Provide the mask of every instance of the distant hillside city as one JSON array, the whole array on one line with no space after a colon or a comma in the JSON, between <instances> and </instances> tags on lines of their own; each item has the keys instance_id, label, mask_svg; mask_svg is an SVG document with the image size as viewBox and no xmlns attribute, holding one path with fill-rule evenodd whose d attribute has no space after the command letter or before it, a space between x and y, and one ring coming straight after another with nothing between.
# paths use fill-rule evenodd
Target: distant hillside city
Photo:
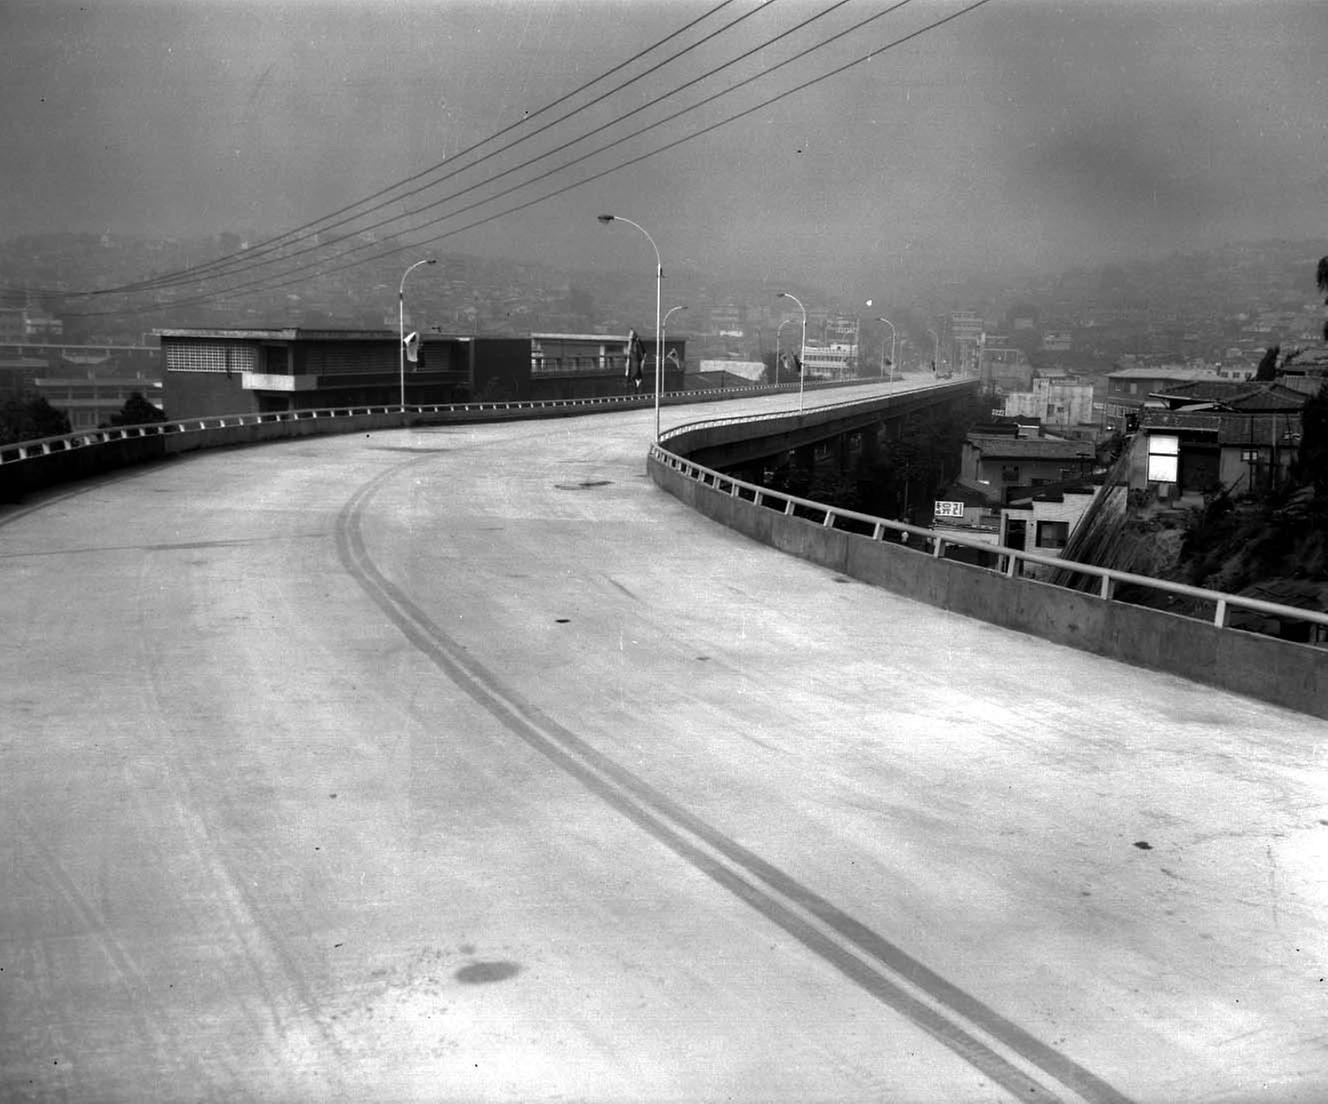
<instances>
[{"instance_id":1,"label":"distant hillside city","mask_svg":"<svg viewBox=\"0 0 1328 1104\"><path fill-rule=\"evenodd\" d=\"M809 377L853 378L922 372L981 377L1001 397L1034 393L1033 379L1056 380L1092 392L1088 414L1076 405L1074 420L1110 426L1108 376L1121 370L1156 369L1231 380L1252 378L1265 351L1321 338L1322 309L1308 275L1328 242L1270 241L1140 262L1108 264L1019 279L966 272L953 282L918 288L887 303L831 301L814 287L787 287L806 310L806 347L801 346L801 314L767 282L716 281L694 273L668 273L664 298L669 335L686 339L686 364L758 380L789 370L795 353L806 357ZM74 429L97 426L135 390L161 405L157 330L170 327L396 330L399 257L351 267L284 289L191 294L188 284L147 294L112 289L244 252L250 243L238 233L188 240L81 234L48 234L11 238L0 245L0 389L35 389L68 414ZM650 273L570 272L544 265L443 254L437 266L415 276L408 310L411 327L425 333L530 337L535 334L625 335L632 326L647 334L654 326L654 285ZM1019 398L1011 409L1029 415L1028 400Z\"/></svg>"}]
</instances>

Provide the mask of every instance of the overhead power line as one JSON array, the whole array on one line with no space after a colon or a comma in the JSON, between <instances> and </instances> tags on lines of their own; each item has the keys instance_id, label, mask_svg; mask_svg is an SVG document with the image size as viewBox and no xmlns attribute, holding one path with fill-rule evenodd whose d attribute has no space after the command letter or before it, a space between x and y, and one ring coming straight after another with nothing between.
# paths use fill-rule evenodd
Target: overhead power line
<instances>
[{"instance_id":1,"label":"overhead power line","mask_svg":"<svg viewBox=\"0 0 1328 1104\"><path fill-rule=\"evenodd\" d=\"M849 0L838 0L830 6L701 74L642 105L559 145L555 148L415 210L387 218L362 228L360 232L376 229L421 214L478 189L491 187L495 182L607 130L684 90L717 75L806 27L843 6ZM739 82L727 85L718 92L569 162L501 191L410 228L405 232L414 232L497 200L576 165L709 104L777 71L907 5L913 0L899 0L894 4L762 71ZM327 275L345 266L317 271L318 267L376 247L376 243L362 243L292 269L217 289L210 294L223 295L274 287L290 286L291 281L283 278L302 274ZM330 248L319 244L275 259L277 263L290 262L302 255ZM176 304L205 302L206 298L194 297L170 301ZM240 275L242 270L231 270L214 278ZM264 267L270 260L253 267Z\"/></svg>"},{"instance_id":2,"label":"overhead power line","mask_svg":"<svg viewBox=\"0 0 1328 1104\"><path fill-rule=\"evenodd\" d=\"M649 70L645 70L559 118L468 164L453 168L456 161L469 155L543 116L628 67L681 36L736 0L721 0L715 6L653 44L517 121L483 138L448 158L334 211L250 247L203 263L116 287L62 293L66 296L85 297L149 290L182 282L191 282L234 261L245 267L257 257L356 220L417 193L424 188L401 194L396 193L445 167L451 170L442 180L449 179L547 130L649 75ZM660 62L656 67L668 64L762 10L754 8ZM354 215L349 214L380 199L384 201Z\"/></svg>"},{"instance_id":3,"label":"overhead power line","mask_svg":"<svg viewBox=\"0 0 1328 1104\"><path fill-rule=\"evenodd\" d=\"M480 189L488 189L497 182L556 155L613 127L714 76L807 27L816 20L826 17L851 0L837 0L827 8L721 64L655 98L553 148L413 210L389 216L367 225L360 225L355 232L361 234L381 229L417 216ZM908 4L913 0L898 0L893 6L875 14L755 76L725 87L722 91L633 133L583 155L578 160L591 158L644 133L708 104L718 98L734 93L754 80L767 75ZM619 85L579 108L547 124L538 130L449 173L434 182L392 198L391 204L432 188L539 134L626 87L631 81ZM493 202L520 188L529 186L569 166L564 165L536 176L516 186L499 192L447 214L408 229L412 231L434 224L444 218L455 217L486 203ZM218 279L238 275L251 269L294 261L299 257L328 248L320 243L249 265L213 273L208 278ZM143 290L154 290L164 287L197 282L198 278L187 275L179 280L162 280L143 286ZM355 221L390 204L381 204L371 210L323 229L331 229L348 221ZM367 243L337 255L341 256L372 247L372 243ZM274 274L278 277L308 269L302 268ZM685 50L660 64L665 64L683 54ZM735 25L735 20L717 34ZM238 285L246 288L254 285Z\"/></svg>"},{"instance_id":4,"label":"overhead power line","mask_svg":"<svg viewBox=\"0 0 1328 1104\"><path fill-rule=\"evenodd\" d=\"M358 247L291 273L282 274L287 279L269 279L147 307L141 311L91 312L82 316L118 313L138 313L205 303L220 295L229 295L260 287L266 290L275 290L307 281L311 276L323 276L357 267L446 239L547 201L676 148L824 82L954 21L988 4L992 0L973 0L965 6L818 75L732 114L646 152L512 206L433 236L413 240L343 264L334 263L366 246ZM455 216L455 212L424 224L431 225ZM821 43L802 51L799 58L826 43ZM334 266L310 273L319 264ZM750 83L766 74L758 74L742 83ZM717 93L702 103L716 100L723 93ZM579 159L561 168L570 168L586 158ZM490 197L473 207L500 197ZM508 190L508 194L532 182ZM901 0L896 9L910 0ZM671 118L690 110L684 109Z\"/></svg>"}]
</instances>

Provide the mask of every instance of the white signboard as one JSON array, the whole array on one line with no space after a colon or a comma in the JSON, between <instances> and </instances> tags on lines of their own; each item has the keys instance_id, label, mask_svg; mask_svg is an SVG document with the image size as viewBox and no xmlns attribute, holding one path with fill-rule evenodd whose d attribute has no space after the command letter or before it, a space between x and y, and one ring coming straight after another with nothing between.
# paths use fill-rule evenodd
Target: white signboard
<instances>
[{"instance_id":1,"label":"white signboard","mask_svg":"<svg viewBox=\"0 0 1328 1104\"><path fill-rule=\"evenodd\" d=\"M964 515L964 503L957 501L942 501L938 500L934 502L934 516L939 517L947 517L962 518Z\"/></svg>"}]
</instances>

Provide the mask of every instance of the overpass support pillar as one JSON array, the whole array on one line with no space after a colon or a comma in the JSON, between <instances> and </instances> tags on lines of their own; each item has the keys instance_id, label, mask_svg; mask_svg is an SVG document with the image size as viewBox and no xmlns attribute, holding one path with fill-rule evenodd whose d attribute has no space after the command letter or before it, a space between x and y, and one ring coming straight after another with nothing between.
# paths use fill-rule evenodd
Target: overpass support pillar
<instances>
[{"instance_id":1,"label":"overpass support pillar","mask_svg":"<svg viewBox=\"0 0 1328 1104\"><path fill-rule=\"evenodd\" d=\"M810 472L815 468L816 450L814 445L803 445L794 450L794 466Z\"/></svg>"},{"instance_id":2,"label":"overpass support pillar","mask_svg":"<svg viewBox=\"0 0 1328 1104\"><path fill-rule=\"evenodd\" d=\"M873 425L861 431L861 449L863 461L869 464L878 460L880 456L880 436L881 426Z\"/></svg>"},{"instance_id":3,"label":"overpass support pillar","mask_svg":"<svg viewBox=\"0 0 1328 1104\"><path fill-rule=\"evenodd\" d=\"M765 469L766 465L762 462L748 463L728 473L740 481L760 485L764 485Z\"/></svg>"},{"instance_id":4,"label":"overpass support pillar","mask_svg":"<svg viewBox=\"0 0 1328 1104\"><path fill-rule=\"evenodd\" d=\"M851 435L847 433L842 433L835 440L835 457L839 472L842 474L847 471L850 465L850 443Z\"/></svg>"}]
</instances>

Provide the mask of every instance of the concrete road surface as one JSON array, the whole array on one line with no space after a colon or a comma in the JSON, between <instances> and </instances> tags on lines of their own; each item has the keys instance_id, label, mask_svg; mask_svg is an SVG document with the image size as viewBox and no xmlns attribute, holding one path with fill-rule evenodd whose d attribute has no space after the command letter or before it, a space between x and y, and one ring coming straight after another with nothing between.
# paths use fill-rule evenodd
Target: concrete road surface
<instances>
[{"instance_id":1,"label":"concrete road surface","mask_svg":"<svg viewBox=\"0 0 1328 1104\"><path fill-rule=\"evenodd\" d=\"M270 1101L1324 1101L1328 1093L1328 733L1324 722L933 610L780 555L694 516L643 476L652 411L548 422L381 432L208 452L64 488L0 512L0 1100L89 1102ZM732 409L666 409L665 426Z\"/></svg>"}]
</instances>

